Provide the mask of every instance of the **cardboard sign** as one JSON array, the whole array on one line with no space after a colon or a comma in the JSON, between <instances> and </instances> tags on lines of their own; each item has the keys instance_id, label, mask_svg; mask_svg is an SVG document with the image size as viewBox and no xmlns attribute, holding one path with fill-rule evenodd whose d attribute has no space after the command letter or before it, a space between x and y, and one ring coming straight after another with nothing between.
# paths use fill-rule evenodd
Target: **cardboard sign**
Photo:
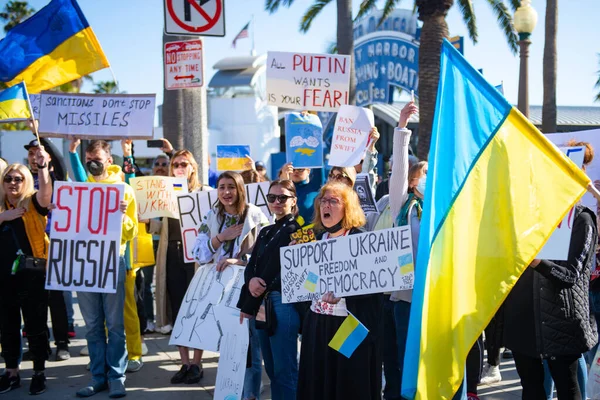
<instances>
[{"instance_id":1,"label":"cardboard sign","mask_svg":"<svg viewBox=\"0 0 600 400\"><path fill-rule=\"evenodd\" d=\"M337 111L339 107L349 103L349 85L351 65L351 57L346 55L318 54L283 52L267 52L267 88L268 104L284 108L298 110Z\"/></svg>"},{"instance_id":2,"label":"cardboard sign","mask_svg":"<svg viewBox=\"0 0 600 400\"><path fill-rule=\"evenodd\" d=\"M41 134L52 137L72 137L92 139L153 139L155 105L155 94L134 95L126 94L78 94L43 91L41 95L39 130Z\"/></svg>"},{"instance_id":3,"label":"cardboard sign","mask_svg":"<svg viewBox=\"0 0 600 400\"><path fill-rule=\"evenodd\" d=\"M165 61L165 88L169 90L177 89L202 87L204 82L203 75L203 43L199 38L194 40L169 42L165 44L164 63Z\"/></svg>"},{"instance_id":4,"label":"cardboard sign","mask_svg":"<svg viewBox=\"0 0 600 400\"><path fill-rule=\"evenodd\" d=\"M194 260L192 252L195 240L204 218L211 208L217 204L218 200L218 194L216 190L189 193L178 196L177 202L178 202L179 217L182 235L184 258L186 263L193 262ZM261 211L267 216L271 216L267 203L266 196L268 193L270 182L260 182L246 185L246 190L247 202L261 208Z\"/></svg>"},{"instance_id":5,"label":"cardboard sign","mask_svg":"<svg viewBox=\"0 0 600 400\"><path fill-rule=\"evenodd\" d=\"M323 130L321 122L318 116L312 114L288 113L285 118L286 154L286 161L294 166L294 168L322 168L323 164Z\"/></svg>"},{"instance_id":6,"label":"cardboard sign","mask_svg":"<svg viewBox=\"0 0 600 400\"><path fill-rule=\"evenodd\" d=\"M352 106L342 106L339 111L336 118L332 139L331 150L328 162L330 166L348 167L352 167L360 163L364 156L365 150L368 144L370 131L374 125L374 116L371 110L364 108Z\"/></svg>"},{"instance_id":7,"label":"cardboard sign","mask_svg":"<svg viewBox=\"0 0 600 400\"><path fill-rule=\"evenodd\" d=\"M131 178L130 183L135 192L138 210L139 219L147 219L160 217L179 218L179 213L177 201L177 195L189 192L188 191L187 179L183 178L156 176L149 176L147 177Z\"/></svg>"},{"instance_id":8,"label":"cardboard sign","mask_svg":"<svg viewBox=\"0 0 600 400\"><path fill-rule=\"evenodd\" d=\"M249 161L246 156L250 156L250 145L217 145L217 171L242 171L246 169L245 164Z\"/></svg>"},{"instance_id":9,"label":"cardboard sign","mask_svg":"<svg viewBox=\"0 0 600 400\"><path fill-rule=\"evenodd\" d=\"M537 259L554 260L558 260L559 261L568 259L568 255L574 219L574 209L572 209L554 231L540 252L536 257ZM582 167L585 153L585 147L560 147L560 150L564 152L577 166Z\"/></svg>"},{"instance_id":10,"label":"cardboard sign","mask_svg":"<svg viewBox=\"0 0 600 400\"><path fill-rule=\"evenodd\" d=\"M413 261L410 226L400 227L340 237L292 246L280 248L282 299L283 303L293 303L320 299L324 293L331 291L337 297L344 297L401 290L412 289L414 281L414 265Z\"/></svg>"},{"instance_id":11,"label":"cardboard sign","mask_svg":"<svg viewBox=\"0 0 600 400\"><path fill-rule=\"evenodd\" d=\"M124 197L124 184L74 183L55 181L53 198L56 208L52 213L46 284L46 289L51 290L105 293L116 293L118 274L123 215L119 208L120 203Z\"/></svg>"},{"instance_id":12,"label":"cardboard sign","mask_svg":"<svg viewBox=\"0 0 600 400\"><path fill-rule=\"evenodd\" d=\"M362 209L365 214L370 213L378 213L379 211L377 207L377 204L373 195L369 174L358 174L354 185L354 189L358 196L360 203Z\"/></svg>"}]
</instances>

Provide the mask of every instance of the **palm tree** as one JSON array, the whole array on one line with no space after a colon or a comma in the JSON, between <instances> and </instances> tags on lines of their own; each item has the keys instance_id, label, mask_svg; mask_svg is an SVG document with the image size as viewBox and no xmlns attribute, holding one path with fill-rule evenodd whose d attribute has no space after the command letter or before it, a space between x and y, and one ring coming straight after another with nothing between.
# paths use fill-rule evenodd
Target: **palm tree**
<instances>
[{"instance_id":1,"label":"palm tree","mask_svg":"<svg viewBox=\"0 0 600 400\"><path fill-rule=\"evenodd\" d=\"M599 91L596 96L595 99L595 101L600 102L600 69L598 72L598 78L595 85L595 88L599 89Z\"/></svg>"},{"instance_id":2,"label":"palm tree","mask_svg":"<svg viewBox=\"0 0 600 400\"><path fill-rule=\"evenodd\" d=\"M32 15L36 11L30 7L26 1L16 1L10 0L5 6L4 11L0 12L0 18L5 22L4 31L7 32L14 27Z\"/></svg>"},{"instance_id":3,"label":"palm tree","mask_svg":"<svg viewBox=\"0 0 600 400\"><path fill-rule=\"evenodd\" d=\"M99 94L112 94L121 93L118 89L117 85L115 81L101 81L94 84L96 85L94 89L93 90L94 93Z\"/></svg>"},{"instance_id":4,"label":"palm tree","mask_svg":"<svg viewBox=\"0 0 600 400\"><path fill-rule=\"evenodd\" d=\"M557 80L557 46L558 0L547 0L545 20L545 39L543 59L543 96L542 119L542 132L547 133L556 132L557 128L556 84Z\"/></svg>"},{"instance_id":5,"label":"palm tree","mask_svg":"<svg viewBox=\"0 0 600 400\"><path fill-rule=\"evenodd\" d=\"M337 54L348 55L352 55L354 43L353 34L352 0L336 0L337 10L337 47ZM314 20L325 6L332 2L332 0L314 0L314 2L302 17L300 24L300 31L306 33L310 28ZM294 2L294 0L266 0L265 5L265 9L271 13L276 12L280 6L290 7ZM350 75L349 104L355 104L355 88L354 63L350 63L351 67Z\"/></svg>"}]
</instances>

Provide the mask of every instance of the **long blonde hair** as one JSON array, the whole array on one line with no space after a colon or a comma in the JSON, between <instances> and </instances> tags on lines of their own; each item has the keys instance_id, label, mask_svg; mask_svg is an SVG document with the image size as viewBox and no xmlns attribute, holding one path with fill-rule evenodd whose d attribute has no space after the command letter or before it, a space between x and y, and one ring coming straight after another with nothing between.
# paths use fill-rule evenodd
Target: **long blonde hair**
<instances>
[{"instance_id":1,"label":"long blonde hair","mask_svg":"<svg viewBox=\"0 0 600 400\"><path fill-rule=\"evenodd\" d=\"M21 175L24 180L22 189L17 201L16 207L21 207L28 208L31 197L35 194L34 181L33 177L29 169L24 165L16 163L17 164L12 164L6 168L2 174L2 185L6 176L11 172L15 171ZM2 189L0 200L0 212L3 212L7 210L7 198L6 193Z\"/></svg>"},{"instance_id":2,"label":"long blonde hair","mask_svg":"<svg viewBox=\"0 0 600 400\"><path fill-rule=\"evenodd\" d=\"M192 167L193 171L188 178L188 191L193 192L201 189L202 185L200 184L199 179L198 165L192 153L188 150L184 149L185 150L180 150L174 153L170 161L169 176L173 176L173 163L176 158L180 156L185 157Z\"/></svg>"}]
</instances>

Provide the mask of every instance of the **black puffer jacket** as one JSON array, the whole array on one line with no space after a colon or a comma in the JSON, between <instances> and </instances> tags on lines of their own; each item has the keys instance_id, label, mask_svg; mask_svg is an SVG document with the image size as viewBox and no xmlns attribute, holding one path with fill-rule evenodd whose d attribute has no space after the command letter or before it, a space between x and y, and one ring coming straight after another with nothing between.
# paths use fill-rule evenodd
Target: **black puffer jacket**
<instances>
[{"instance_id":1,"label":"black puffer jacket","mask_svg":"<svg viewBox=\"0 0 600 400\"><path fill-rule=\"evenodd\" d=\"M594 214L588 208L578 205L575 210L574 223L570 244L568 261L554 261L542 260L536 268L527 268L507 298L505 305L504 345L513 351L532 357L547 357L580 354L587 351L597 342L598 336L594 319L590 314L588 295L590 275L593 262L595 245L597 238L597 229Z\"/></svg>"}]
</instances>

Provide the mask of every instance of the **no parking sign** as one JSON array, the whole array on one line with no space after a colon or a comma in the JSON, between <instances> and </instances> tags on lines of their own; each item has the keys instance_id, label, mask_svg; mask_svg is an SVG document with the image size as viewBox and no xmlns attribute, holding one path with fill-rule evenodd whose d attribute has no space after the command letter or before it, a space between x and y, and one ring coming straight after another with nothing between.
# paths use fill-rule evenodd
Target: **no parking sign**
<instances>
[{"instance_id":1,"label":"no parking sign","mask_svg":"<svg viewBox=\"0 0 600 400\"><path fill-rule=\"evenodd\" d=\"M225 36L225 19L224 0L165 0L165 34L170 35L216 36Z\"/></svg>"}]
</instances>

